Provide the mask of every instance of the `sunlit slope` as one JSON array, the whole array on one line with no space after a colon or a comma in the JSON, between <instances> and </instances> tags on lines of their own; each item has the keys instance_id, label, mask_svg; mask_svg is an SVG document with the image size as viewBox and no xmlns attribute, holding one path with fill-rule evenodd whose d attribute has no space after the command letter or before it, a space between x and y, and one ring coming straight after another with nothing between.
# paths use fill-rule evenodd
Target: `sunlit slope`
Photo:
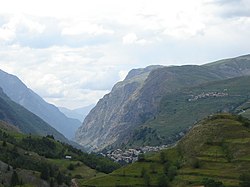
<instances>
[{"instance_id":1,"label":"sunlit slope","mask_svg":"<svg viewBox=\"0 0 250 187\"><path fill-rule=\"evenodd\" d=\"M240 116L235 116L228 114L219 114L207 118L198 124L174 147L161 152L150 155L146 155L145 159L141 158L140 161L117 170L107 176L101 177L97 177L86 182L82 182L82 186L149 186L147 185L156 186L172 186L176 187L181 186L185 187L190 186L197 186L209 183L216 183L221 184L224 186L240 186L244 181L240 180L244 174L250 173L250 121Z\"/></svg>"}]
</instances>

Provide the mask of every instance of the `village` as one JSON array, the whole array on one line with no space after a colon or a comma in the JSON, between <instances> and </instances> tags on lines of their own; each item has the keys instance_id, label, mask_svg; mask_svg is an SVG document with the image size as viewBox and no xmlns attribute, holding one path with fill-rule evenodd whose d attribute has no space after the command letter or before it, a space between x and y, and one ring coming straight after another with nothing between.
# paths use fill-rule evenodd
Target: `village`
<instances>
[{"instance_id":1,"label":"village","mask_svg":"<svg viewBox=\"0 0 250 187\"><path fill-rule=\"evenodd\" d=\"M117 149L113 151L109 151L106 153L101 153L101 155L109 158L115 161L116 162L123 164L132 163L138 160L138 156L141 154L147 153L150 152L156 152L161 150L164 149L168 148L171 145L163 145L159 146L147 146L134 149L130 149L126 150Z\"/></svg>"},{"instance_id":2,"label":"village","mask_svg":"<svg viewBox=\"0 0 250 187\"><path fill-rule=\"evenodd\" d=\"M204 92L200 94L195 96L191 96L193 97L187 100L190 101L195 101L201 99L203 99L211 97L223 97L228 96L228 93L220 92L212 92L204 93Z\"/></svg>"},{"instance_id":3,"label":"village","mask_svg":"<svg viewBox=\"0 0 250 187\"><path fill-rule=\"evenodd\" d=\"M182 138L191 128L191 126L190 126L184 130L183 131L178 133L174 136L175 142L174 144L172 141L172 143L156 146L145 146L136 148L132 148L124 150L121 149L111 150L104 153L100 153L102 156L110 158L112 160L121 164L127 164L132 163L138 160L139 155L151 152L158 152L164 149L174 146L178 140Z\"/></svg>"}]
</instances>

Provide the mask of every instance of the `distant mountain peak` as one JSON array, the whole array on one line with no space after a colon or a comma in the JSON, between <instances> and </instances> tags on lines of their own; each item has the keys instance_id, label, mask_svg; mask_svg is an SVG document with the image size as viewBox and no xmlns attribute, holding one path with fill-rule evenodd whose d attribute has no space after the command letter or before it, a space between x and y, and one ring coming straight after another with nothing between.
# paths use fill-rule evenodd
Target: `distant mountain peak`
<instances>
[{"instance_id":1,"label":"distant mountain peak","mask_svg":"<svg viewBox=\"0 0 250 187\"><path fill-rule=\"evenodd\" d=\"M62 112L61 113L57 107L49 103L48 103L37 94L26 86L19 78L15 76L5 72L1 70L0 73L0 86L3 90L6 95L12 100L21 105L30 111L38 116L50 125L66 136L68 138L73 140L76 129L82 124L79 120L73 119L66 117Z\"/></svg>"},{"instance_id":2,"label":"distant mountain peak","mask_svg":"<svg viewBox=\"0 0 250 187\"><path fill-rule=\"evenodd\" d=\"M136 76L142 75L143 74L148 73L155 69L157 69L165 66L157 65L152 65L150 66L145 67L147 68L142 68L134 69L130 70L128 74L125 79L126 80L133 78Z\"/></svg>"}]
</instances>

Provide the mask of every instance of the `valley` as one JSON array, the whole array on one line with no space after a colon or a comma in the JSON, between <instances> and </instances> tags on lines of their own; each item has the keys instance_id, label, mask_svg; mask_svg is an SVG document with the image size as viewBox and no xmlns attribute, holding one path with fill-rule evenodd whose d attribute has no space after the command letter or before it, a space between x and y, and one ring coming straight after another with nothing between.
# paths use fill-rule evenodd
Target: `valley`
<instances>
[{"instance_id":1,"label":"valley","mask_svg":"<svg viewBox=\"0 0 250 187\"><path fill-rule=\"evenodd\" d=\"M238 113L237 107L245 103L249 102L249 94L250 56L246 55L238 57L205 64L201 66L194 65L176 66L167 67L159 66L149 66L148 68L131 70L123 81L117 83L110 92L103 97L86 117L82 125L76 132L76 141L83 146L86 150L98 152L107 149L114 149L123 147L130 148L142 147L147 145L154 146L174 143L196 123L205 117L220 112L227 112Z\"/></svg>"},{"instance_id":2,"label":"valley","mask_svg":"<svg viewBox=\"0 0 250 187\"><path fill-rule=\"evenodd\" d=\"M82 153L84 152L75 148L70 145L56 141L52 135L44 137L33 135L28 135L22 134L10 125L0 121L0 161L1 159L0 168L0 186L14 186L18 185L25 186L71 186L71 180L76 178L85 180L96 176L102 176L120 167L119 165L103 157L93 154ZM16 173L16 181L12 180L15 171Z\"/></svg>"},{"instance_id":3,"label":"valley","mask_svg":"<svg viewBox=\"0 0 250 187\"><path fill-rule=\"evenodd\" d=\"M201 186L208 187L249 187L250 175L250 61L250 55L246 55L202 65L190 65L165 67L156 65L132 70L128 73L125 79L115 84L111 91L98 101L96 106L91 105L72 110L51 105L44 100L13 75L0 71L0 187L14 186L23 187L95 187L130 186L189 187ZM81 112L88 113L87 117L79 115ZM85 118L81 126L79 120ZM16 86L17 92L12 91Z\"/></svg>"},{"instance_id":4,"label":"valley","mask_svg":"<svg viewBox=\"0 0 250 187\"><path fill-rule=\"evenodd\" d=\"M96 177L85 182L78 181L84 186L168 186L183 187L208 185L221 187L225 186L232 187L249 185L250 151L249 147L250 143L250 121L242 117L229 114L219 114L209 117L203 120L194 126L186 136L173 147L156 153L151 153L140 156L138 162L129 165L121 168L113 172L107 176Z\"/></svg>"}]
</instances>

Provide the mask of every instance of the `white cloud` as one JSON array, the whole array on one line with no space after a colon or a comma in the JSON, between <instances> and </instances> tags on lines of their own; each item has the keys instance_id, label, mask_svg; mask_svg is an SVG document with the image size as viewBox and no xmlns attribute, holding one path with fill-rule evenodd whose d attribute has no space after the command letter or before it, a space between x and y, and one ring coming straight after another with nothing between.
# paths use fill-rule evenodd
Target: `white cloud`
<instances>
[{"instance_id":1,"label":"white cloud","mask_svg":"<svg viewBox=\"0 0 250 187\"><path fill-rule=\"evenodd\" d=\"M30 35L35 34L40 34L44 31L45 27L45 26L34 20L28 18L22 15L17 15L15 16L9 17L9 21L1 26L0 29L0 40L10 41L15 39L16 38L18 33L22 33L25 32Z\"/></svg>"},{"instance_id":2,"label":"white cloud","mask_svg":"<svg viewBox=\"0 0 250 187\"><path fill-rule=\"evenodd\" d=\"M120 81L124 80L127 75L129 71L122 70L120 71L119 72Z\"/></svg>"},{"instance_id":3,"label":"white cloud","mask_svg":"<svg viewBox=\"0 0 250 187\"><path fill-rule=\"evenodd\" d=\"M96 35L109 34L113 34L114 32L114 31L110 29L106 29L101 25L91 23L81 20L80 21L76 21L75 23L70 22L69 24L68 22L66 27L62 29L62 35L75 35L88 34L96 36Z\"/></svg>"},{"instance_id":4,"label":"white cloud","mask_svg":"<svg viewBox=\"0 0 250 187\"><path fill-rule=\"evenodd\" d=\"M134 44L145 45L151 43L151 42L144 39L138 39L137 35L134 33L128 33L130 34L125 34L127 35L123 36L122 40L123 44L128 45L126 44L130 45L128 44Z\"/></svg>"},{"instance_id":5,"label":"white cloud","mask_svg":"<svg viewBox=\"0 0 250 187\"><path fill-rule=\"evenodd\" d=\"M123 43L126 44L131 44L135 43L138 39L136 35L137 34L131 33L128 34L123 37Z\"/></svg>"},{"instance_id":6,"label":"white cloud","mask_svg":"<svg viewBox=\"0 0 250 187\"><path fill-rule=\"evenodd\" d=\"M9 28L5 26L4 25L1 29L0 27L0 42L1 40L4 41L10 41L10 40L14 39L15 35L15 32Z\"/></svg>"},{"instance_id":7,"label":"white cloud","mask_svg":"<svg viewBox=\"0 0 250 187\"><path fill-rule=\"evenodd\" d=\"M47 100L61 106L75 108L94 103L112 88L114 83L124 78L131 68L144 67L150 64L161 64L166 65L179 64L201 64L213 60L249 53L250 45L249 39L250 21L249 9L250 5L249 0L194 0L186 1L178 0L174 1L170 0L130 0L124 1L108 0L104 1L94 0L90 1L84 0L55 0L51 1L45 0L41 1L25 0L21 1L9 0L1 3L0 10L0 68L21 78L24 82Z\"/></svg>"},{"instance_id":8,"label":"white cloud","mask_svg":"<svg viewBox=\"0 0 250 187\"><path fill-rule=\"evenodd\" d=\"M118 66L123 65L118 63L115 61L110 61L106 63L99 60L103 57L98 52L98 50L105 52L104 48L96 50L88 47L83 48L53 47L46 49L33 49L28 47L14 46L10 46L8 47L0 47L0 68L19 77L25 84L47 100L59 106L65 106L69 108L75 108L80 107L94 103L96 103L100 97L104 94L120 79Z\"/></svg>"}]
</instances>

